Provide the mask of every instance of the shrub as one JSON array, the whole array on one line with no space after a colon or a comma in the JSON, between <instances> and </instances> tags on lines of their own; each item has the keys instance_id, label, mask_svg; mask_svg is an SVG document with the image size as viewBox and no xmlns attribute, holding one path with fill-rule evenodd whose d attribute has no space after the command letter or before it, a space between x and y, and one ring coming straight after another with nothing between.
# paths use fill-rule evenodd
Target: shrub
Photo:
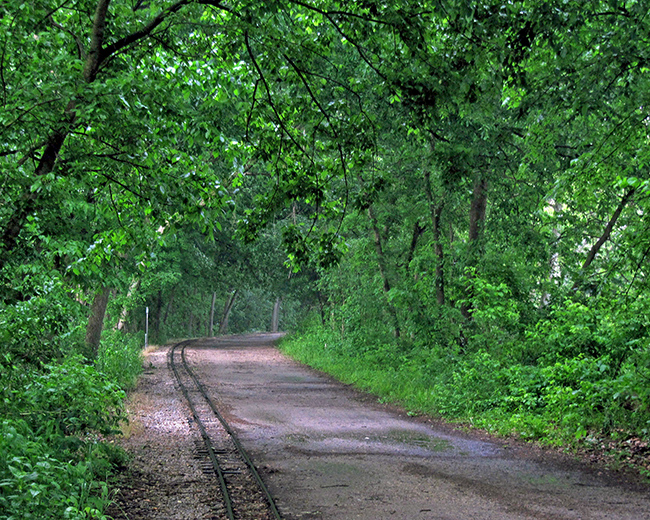
<instances>
[{"instance_id":1,"label":"shrub","mask_svg":"<svg viewBox=\"0 0 650 520\"><path fill-rule=\"evenodd\" d=\"M92 431L103 433L110 433L116 430L119 423L124 417L122 404L125 394L117 384L91 366L85 364L80 356L74 356L64 360L61 364L47 364L41 373L32 372L31 379L22 392L16 396L21 416L25 417L31 428L39 435L54 435L67 436L81 434Z\"/></svg>"},{"instance_id":2,"label":"shrub","mask_svg":"<svg viewBox=\"0 0 650 520\"><path fill-rule=\"evenodd\" d=\"M4 353L9 354L14 358L35 366L61 358L72 350L81 352L84 347L83 326L87 310L64 283L57 272L27 264L18 267L12 284L16 292L16 300L9 303L0 303L0 344Z\"/></svg>"},{"instance_id":3,"label":"shrub","mask_svg":"<svg viewBox=\"0 0 650 520\"><path fill-rule=\"evenodd\" d=\"M141 347L144 342L140 335L135 335L127 336L118 331L111 330L104 333L102 339L96 362L97 369L108 377L108 379L117 383L124 389L132 388L135 384L139 375L142 370L142 354Z\"/></svg>"},{"instance_id":4,"label":"shrub","mask_svg":"<svg viewBox=\"0 0 650 520\"><path fill-rule=\"evenodd\" d=\"M0 520L30 520L67 519L74 520L107 518L101 513L108 501L106 484L95 482L91 466L88 462L62 462L50 446L35 434L23 420L6 420L0 421Z\"/></svg>"},{"instance_id":5,"label":"shrub","mask_svg":"<svg viewBox=\"0 0 650 520\"><path fill-rule=\"evenodd\" d=\"M37 519L74 519L105 518L102 512L109 501L105 480L113 464L120 461L122 454L113 447L100 441L99 435L116 431L118 424L124 417L123 405L124 393L119 386L78 355L71 356L58 363L49 363L37 368L30 364L16 363L6 354L0 363L0 410L4 418L0 424L0 520Z\"/></svg>"}]
</instances>

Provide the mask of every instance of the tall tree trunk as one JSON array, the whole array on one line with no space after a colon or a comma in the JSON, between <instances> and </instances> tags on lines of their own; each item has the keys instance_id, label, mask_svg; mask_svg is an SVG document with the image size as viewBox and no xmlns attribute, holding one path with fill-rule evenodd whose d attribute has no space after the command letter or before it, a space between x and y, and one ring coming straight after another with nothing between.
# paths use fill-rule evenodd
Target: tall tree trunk
<instances>
[{"instance_id":1,"label":"tall tree trunk","mask_svg":"<svg viewBox=\"0 0 650 520\"><path fill-rule=\"evenodd\" d=\"M119 318L115 327L117 330L121 330L125 329L126 324L128 316L128 303L139 286L140 280L133 280L130 285L127 294L127 301L122 308Z\"/></svg>"},{"instance_id":2,"label":"tall tree trunk","mask_svg":"<svg viewBox=\"0 0 650 520\"><path fill-rule=\"evenodd\" d=\"M210 310L209 325L209 329L208 333L209 337L213 337L214 325L214 320L215 306L217 293L213 291Z\"/></svg>"},{"instance_id":3,"label":"tall tree trunk","mask_svg":"<svg viewBox=\"0 0 650 520\"><path fill-rule=\"evenodd\" d=\"M194 288L192 292L190 303L190 307L188 321L187 323L188 337L193 337L194 329L194 314L193 310L194 306L194 302L197 292L197 288Z\"/></svg>"},{"instance_id":4,"label":"tall tree trunk","mask_svg":"<svg viewBox=\"0 0 650 520\"><path fill-rule=\"evenodd\" d=\"M271 331L272 333L276 333L279 329L279 318L282 299L279 297L277 297L274 304L272 316Z\"/></svg>"},{"instance_id":5,"label":"tall tree trunk","mask_svg":"<svg viewBox=\"0 0 650 520\"><path fill-rule=\"evenodd\" d=\"M478 244L483 232L483 227L485 219L487 203L487 180L480 174L475 177L470 213L469 233L468 237L470 246L473 250L473 254L477 252Z\"/></svg>"},{"instance_id":6,"label":"tall tree trunk","mask_svg":"<svg viewBox=\"0 0 650 520\"><path fill-rule=\"evenodd\" d=\"M237 289L231 293L225 304L222 318L219 331L222 335L227 333L229 321L229 317L236 298L238 293L238 289Z\"/></svg>"},{"instance_id":7,"label":"tall tree trunk","mask_svg":"<svg viewBox=\"0 0 650 520\"><path fill-rule=\"evenodd\" d=\"M39 198L42 196L39 191L26 191L17 203L0 236L0 270L3 268L11 252L17 245L18 237L29 217L36 209ZM34 171L34 177L40 177L52 172L64 143L76 121L75 102L70 100L66 106L64 116L60 126L48 136L43 152ZM86 56L83 71L83 80L87 83L91 83L95 80L101 61L106 58L102 54L109 0L99 0L97 3L94 18L89 50Z\"/></svg>"},{"instance_id":8,"label":"tall tree trunk","mask_svg":"<svg viewBox=\"0 0 650 520\"><path fill-rule=\"evenodd\" d=\"M483 175L479 174L475 178L469 218L470 216L467 250L467 267L476 267L480 254L481 239L483 235L483 231L487 205L487 181ZM473 296L472 283L467 283L465 295L465 299L461 306L461 313L466 319L471 320L472 302Z\"/></svg>"},{"instance_id":9,"label":"tall tree trunk","mask_svg":"<svg viewBox=\"0 0 650 520\"><path fill-rule=\"evenodd\" d=\"M548 280L550 285L554 279L560 276L559 259L559 254L555 244L554 246L548 262L549 270ZM540 299L540 308L544 308L550 303L551 293L544 289ZM555 199L550 199L548 204L556 216L559 216L561 211L561 207ZM554 228L552 231L556 244L559 239L561 234L558 228Z\"/></svg>"},{"instance_id":10,"label":"tall tree trunk","mask_svg":"<svg viewBox=\"0 0 650 520\"><path fill-rule=\"evenodd\" d=\"M207 334L209 327L209 316L204 313L200 313L197 317L197 332L200 331L199 333ZM204 308L203 304L206 296L204 293L200 293L200 303L199 308Z\"/></svg>"},{"instance_id":11,"label":"tall tree trunk","mask_svg":"<svg viewBox=\"0 0 650 520\"><path fill-rule=\"evenodd\" d=\"M389 279L388 278L385 256L383 250L381 236L378 227L377 221L372 210L372 207L368 207L367 213L370 220L373 233L378 265L380 274L383 284L383 290L386 296L387 304L387 309L393 320L394 332L394 337L399 338L401 334L399 320L396 309L389 299L389 293L391 288Z\"/></svg>"},{"instance_id":12,"label":"tall tree trunk","mask_svg":"<svg viewBox=\"0 0 650 520\"><path fill-rule=\"evenodd\" d=\"M413 260L419 239L422 235L426 228L420 225L419 221L416 221L413 228L411 241L406 261L406 265L405 268L408 276L410 272L410 265ZM417 278L417 272L416 275Z\"/></svg>"},{"instance_id":13,"label":"tall tree trunk","mask_svg":"<svg viewBox=\"0 0 650 520\"><path fill-rule=\"evenodd\" d=\"M166 325L167 321L168 318L170 313L173 313L173 306L177 285L171 289L171 291L168 303L166 307L165 312L163 319L163 325Z\"/></svg>"},{"instance_id":14,"label":"tall tree trunk","mask_svg":"<svg viewBox=\"0 0 650 520\"><path fill-rule=\"evenodd\" d=\"M441 238L440 222L444 203L440 202L435 208L432 213L434 244L434 249L437 259L435 273L436 271L436 293L437 303L441 306L445 304L444 264L444 255Z\"/></svg>"},{"instance_id":15,"label":"tall tree trunk","mask_svg":"<svg viewBox=\"0 0 650 520\"><path fill-rule=\"evenodd\" d=\"M431 187L429 170L425 167L424 174L424 185L432 221L434 244L434 250L436 257L436 265L435 267L436 279L435 283L436 287L436 297L438 305L444 305L445 301L444 282L444 253L442 245L440 223L444 202L442 201L435 203Z\"/></svg>"},{"instance_id":16,"label":"tall tree trunk","mask_svg":"<svg viewBox=\"0 0 650 520\"><path fill-rule=\"evenodd\" d=\"M95 359L98 354L106 309L110 293L110 288L104 287L95 295L91 307L90 314L86 330L85 343L88 350Z\"/></svg>"}]
</instances>

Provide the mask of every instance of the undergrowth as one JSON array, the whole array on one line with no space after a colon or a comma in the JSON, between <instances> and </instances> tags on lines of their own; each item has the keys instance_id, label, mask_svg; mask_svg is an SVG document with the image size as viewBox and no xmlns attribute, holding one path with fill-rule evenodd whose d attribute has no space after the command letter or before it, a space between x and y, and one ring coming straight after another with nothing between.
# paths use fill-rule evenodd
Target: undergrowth
<instances>
[{"instance_id":1,"label":"undergrowth","mask_svg":"<svg viewBox=\"0 0 650 520\"><path fill-rule=\"evenodd\" d=\"M104 512L111 499L107 482L114 467L125 463L125 454L107 439L107 435L118 432L120 422L126 419L123 404L126 388L133 385L141 367L139 347L134 341L118 334L107 334L95 363L90 362L72 349L67 355L57 356L46 362L39 360L30 364L22 357L6 354L0 361L0 520L106 519Z\"/></svg>"}]
</instances>

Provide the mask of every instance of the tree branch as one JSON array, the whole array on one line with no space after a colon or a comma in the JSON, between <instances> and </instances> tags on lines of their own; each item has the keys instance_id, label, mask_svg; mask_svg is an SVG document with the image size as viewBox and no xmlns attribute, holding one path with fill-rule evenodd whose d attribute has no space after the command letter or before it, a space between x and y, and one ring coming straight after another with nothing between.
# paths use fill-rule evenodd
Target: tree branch
<instances>
[{"instance_id":1,"label":"tree branch","mask_svg":"<svg viewBox=\"0 0 650 520\"><path fill-rule=\"evenodd\" d=\"M102 49L99 62L100 64L112 55L140 40L150 36L153 31L175 13L179 12L182 8L193 3L204 5L208 5L230 13L235 14L229 7L219 2L211 0L197 0L194 2L191 0L179 0L179 1L162 10L148 23L143 28L128 35Z\"/></svg>"},{"instance_id":2,"label":"tree branch","mask_svg":"<svg viewBox=\"0 0 650 520\"><path fill-rule=\"evenodd\" d=\"M151 199L135 191L125 184L119 181L102 170L95 170L95 172L101 175L107 179L107 180L116 184L123 188L126 191L143 200L150 202Z\"/></svg>"},{"instance_id":3,"label":"tree branch","mask_svg":"<svg viewBox=\"0 0 650 520\"><path fill-rule=\"evenodd\" d=\"M609 238L614 227L622 211L627 203L636 191L636 188L631 188L622 198L599 239L592 247L589 252L581 268L581 272L584 273L590 266L598 253L604 244ZM575 291L580 287L582 277L574 283L572 290Z\"/></svg>"},{"instance_id":4,"label":"tree branch","mask_svg":"<svg viewBox=\"0 0 650 520\"><path fill-rule=\"evenodd\" d=\"M84 79L88 83L92 83L96 77L97 72L102 59L102 49L104 41L104 34L106 26L106 21L110 0L99 0L97 4L93 24L90 46L83 72Z\"/></svg>"},{"instance_id":5,"label":"tree branch","mask_svg":"<svg viewBox=\"0 0 650 520\"><path fill-rule=\"evenodd\" d=\"M250 45L249 33L246 30L244 34L244 39L247 51L257 72L259 77L263 84L267 95L267 99L271 108L277 119L278 123L284 132L296 147L304 156L309 158L309 155L300 143L299 144L293 135L286 126L283 119L277 110L272 98L270 89L263 72L256 58ZM312 159L309 160L313 163Z\"/></svg>"},{"instance_id":6,"label":"tree branch","mask_svg":"<svg viewBox=\"0 0 650 520\"><path fill-rule=\"evenodd\" d=\"M98 66L110 56L116 53L138 41L149 36L151 32L166 20L172 15L177 12L190 3L190 0L181 0L173 4L161 11L146 25L141 29L132 33L109 45L101 49L98 58ZM109 0L99 0L105 2Z\"/></svg>"},{"instance_id":7,"label":"tree branch","mask_svg":"<svg viewBox=\"0 0 650 520\"><path fill-rule=\"evenodd\" d=\"M72 31L65 28L59 24L54 20L52 16L50 16L49 19L51 25L56 28L60 30L69 34L74 40L77 46L79 59L86 59L86 54L81 39L76 36Z\"/></svg>"}]
</instances>

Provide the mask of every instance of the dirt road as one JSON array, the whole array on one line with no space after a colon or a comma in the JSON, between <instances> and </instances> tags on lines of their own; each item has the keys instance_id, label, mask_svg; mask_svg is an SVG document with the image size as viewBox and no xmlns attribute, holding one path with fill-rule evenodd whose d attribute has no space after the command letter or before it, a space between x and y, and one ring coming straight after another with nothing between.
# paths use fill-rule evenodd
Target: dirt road
<instances>
[{"instance_id":1,"label":"dirt road","mask_svg":"<svg viewBox=\"0 0 650 520\"><path fill-rule=\"evenodd\" d=\"M511 443L507 444L476 435L460 433L422 418L413 418L294 362L271 346L272 334L205 340L187 353L189 361L255 461L286 520L311 519L372 520L389 519L484 520L581 519L650 520L650 495L647 488L636 487L575 463L565 458Z\"/></svg>"}]
</instances>

